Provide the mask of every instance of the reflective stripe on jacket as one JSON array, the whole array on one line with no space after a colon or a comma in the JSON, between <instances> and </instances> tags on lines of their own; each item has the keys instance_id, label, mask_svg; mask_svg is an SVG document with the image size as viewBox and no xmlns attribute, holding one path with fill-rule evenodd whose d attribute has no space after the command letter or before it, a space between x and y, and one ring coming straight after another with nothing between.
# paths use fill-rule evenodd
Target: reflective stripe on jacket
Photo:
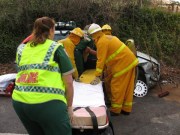
<instances>
[{"instance_id":1,"label":"reflective stripe on jacket","mask_svg":"<svg viewBox=\"0 0 180 135\"><path fill-rule=\"evenodd\" d=\"M104 66L106 65L108 72L114 77L120 76L121 75L125 73L134 67L138 64L138 60L128 47L116 37L114 36L106 35L102 34L104 35L101 35L96 44L97 48L97 59L98 57L96 68L96 76L100 76L102 73Z\"/></svg>"},{"instance_id":2,"label":"reflective stripe on jacket","mask_svg":"<svg viewBox=\"0 0 180 135\"><path fill-rule=\"evenodd\" d=\"M47 39L44 44L38 44L37 46L33 47L30 46L30 42L25 45L21 45L21 48L18 49L17 54L16 60L18 64L18 73L16 79L16 84L15 89L13 92L12 98L17 101L30 104L41 103L46 102L52 100L60 100L66 103L65 94L65 87L63 82L61 76L60 70L58 64L53 60L54 58L54 54L56 50L61 44L59 44L51 40Z\"/></svg>"}]
</instances>

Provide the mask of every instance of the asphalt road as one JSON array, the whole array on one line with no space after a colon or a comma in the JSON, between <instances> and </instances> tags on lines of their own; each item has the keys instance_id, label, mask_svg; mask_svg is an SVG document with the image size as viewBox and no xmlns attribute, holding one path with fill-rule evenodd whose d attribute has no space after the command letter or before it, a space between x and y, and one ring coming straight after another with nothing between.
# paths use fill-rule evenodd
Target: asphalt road
<instances>
[{"instance_id":1,"label":"asphalt road","mask_svg":"<svg viewBox=\"0 0 180 135\"><path fill-rule=\"evenodd\" d=\"M173 91L170 92L170 95L164 98L159 98L157 95L157 87L155 90L151 90L148 94L148 95L142 98L134 98L133 108L133 112L128 116L120 115L121 116L111 117L115 131L115 135L180 135L180 101L179 103L180 97L180 95L175 97L179 100L174 100L173 95L178 95L179 92L180 94L180 88L176 89L177 94L173 94ZM0 135L6 135L23 134L27 134L26 130L25 129L19 120L12 107L11 100L11 98L5 97L0 96Z\"/></svg>"}]
</instances>

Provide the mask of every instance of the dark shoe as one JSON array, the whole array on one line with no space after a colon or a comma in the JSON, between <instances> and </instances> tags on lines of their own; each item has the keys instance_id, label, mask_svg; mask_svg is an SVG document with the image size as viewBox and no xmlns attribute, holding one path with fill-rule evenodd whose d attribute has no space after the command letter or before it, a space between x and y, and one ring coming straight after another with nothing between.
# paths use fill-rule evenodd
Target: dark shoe
<instances>
[{"instance_id":1,"label":"dark shoe","mask_svg":"<svg viewBox=\"0 0 180 135\"><path fill-rule=\"evenodd\" d=\"M129 112L128 112L121 110L121 114L125 115L129 115L131 113Z\"/></svg>"},{"instance_id":2,"label":"dark shoe","mask_svg":"<svg viewBox=\"0 0 180 135\"><path fill-rule=\"evenodd\" d=\"M105 101L106 106L109 108L111 107L111 102L107 101Z\"/></svg>"},{"instance_id":3,"label":"dark shoe","mask_svg":"<svg viewBox=\"0 0 180 135\"><path fill-rule=\"evenodd\" d=\"M119 116L119 113L115 113L110 111L111 116Z\"/></svg>"}]
</instances>

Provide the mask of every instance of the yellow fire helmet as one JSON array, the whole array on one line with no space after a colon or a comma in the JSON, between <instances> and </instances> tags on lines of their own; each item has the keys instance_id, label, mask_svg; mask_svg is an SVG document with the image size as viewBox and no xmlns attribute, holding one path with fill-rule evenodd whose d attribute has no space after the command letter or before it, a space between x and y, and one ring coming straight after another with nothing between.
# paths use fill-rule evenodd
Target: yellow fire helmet
<instances>
[{"instance_id":1,"label":"yellow fire helmet","mask_svg":"<svg viewBox=\"0 0 180 135\"><path fill-rule=\"evenodd\" d=\"M110 26L107 24L106 24L102 26L102 30L112 30Z\"/></svg>"},{"instance_id":2,"label":"yellow fire helmet","mask_svg":"<svg viewBox=\"0 0 180 135\"><path fill-rule=\"evenodd\" d=\"M71 31L69 32L72 33L80 37L83 37L84 34L81 28L77 27L78 28L75 28Z\"/></svg>"}]
</instances>

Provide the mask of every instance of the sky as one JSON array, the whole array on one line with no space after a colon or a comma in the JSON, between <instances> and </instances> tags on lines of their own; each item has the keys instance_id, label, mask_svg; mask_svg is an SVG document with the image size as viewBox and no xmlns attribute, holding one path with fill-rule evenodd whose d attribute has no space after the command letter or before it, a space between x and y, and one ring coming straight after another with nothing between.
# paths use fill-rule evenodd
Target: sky
<instances>
[{"instance_id":1,"label":"sky","mask_svg":"<svg viewBox=\"0 0 180 135\"><path fill-rule=\"evenodd\" d=\"M173 1L180 2L180 0L164 0L162 1L169 2Z\"/></svg>"}]
</instances>

